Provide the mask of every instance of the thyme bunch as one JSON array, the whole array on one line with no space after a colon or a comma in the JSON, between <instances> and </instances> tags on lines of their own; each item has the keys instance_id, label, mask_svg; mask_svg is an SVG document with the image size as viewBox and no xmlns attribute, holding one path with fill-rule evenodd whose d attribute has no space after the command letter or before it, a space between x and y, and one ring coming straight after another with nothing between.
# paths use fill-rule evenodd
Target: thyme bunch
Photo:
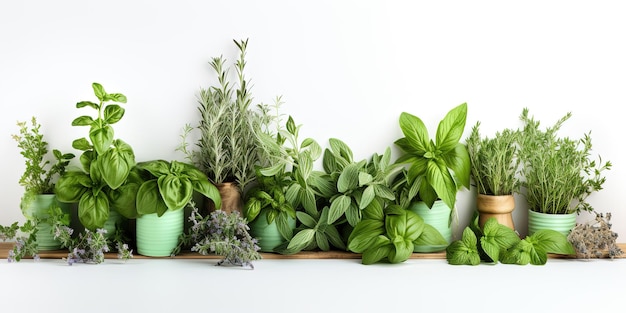
<instances>
[{"instance_id":1,"label":"thyme bunch","mask_svg":"<svg viewBox=\"0 0 626 313\"><path fill-rule=\"evenodd\" d=\"M519 191L520 183L518 176L521 161L518 157L519 149L518 140L519 136L519 132L510 129L506 129L501 132L497 132L494 137L490 138L486 137L481 137L479 127L481 122L477 122L473 127L471 133L466 142L470 158L471 168L471 174L479 194L490 195L509 195Z\"/></svg>"},{"instance_id":2,"label":"thyme bunch","mask_svg":"<svg viewBox=\"0 0 626 313\"><path fill-rule=\"evenodd\" d=\"M523 164L523 185L526 189L526 195L529 207L532 211L553 214L563 214L584 211L593 212L593 208L585 199L595 191L601 190L606 178L602 175L605 170L609 170L612 165L610 161L603 162L601 158L596 161L591 157L592 145L590 131L578 140L567 137L560 137L556 134L564 122L572 116L568 113L545 131L539 129L540 123L528 114L528 109L524 109L520 119L524 122L522 136L520 154Z\"/></svg>"}]
</instances>

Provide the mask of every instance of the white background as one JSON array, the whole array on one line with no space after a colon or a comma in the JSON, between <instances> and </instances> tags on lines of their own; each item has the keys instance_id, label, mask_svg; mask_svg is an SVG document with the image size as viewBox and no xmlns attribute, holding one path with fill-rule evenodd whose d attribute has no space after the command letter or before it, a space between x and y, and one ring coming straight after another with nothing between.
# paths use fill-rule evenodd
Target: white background
<instances>
[{"instance_id":1,"label":"white background","mask_svg":"<svg viewBox=\"0 0 626 313\"><path fill-rule=\"evenodd\" d=\"M614 231L626 234L626 216L622 199L626 173L623 140L626 129L622 112L626 83L625 6L619 1L217 1L42 1L3 1L0 6L0 142L2 161L0 165L0 225L24 220L18 206L23 189L18 183L25 164L10 134L18 132L16 122L38 117L50 147L73 153L70 142L87 134L87 128L70 126L74 118L92 111L75 109L75 102L94 99L90 83L99 82L110 92L124 93L128 98L126 116L115 126L116 136L131 144L139 161L154 159L183 159L176 150L183 125L198 122L196 95L199 89L216 83L208 62L221 54L232 63L238 55L233 41L249 38L247 75L252 81L254 102L271 103L276 96L283 95L283 113L292 115L302 127L302 136L315 138L324 148L331 136L344 140L360 160L391 146L401 135L397 120L403 110L423 118L433 135L439 121L451 107L467 101L469 110L465 136L478 120L484 135L492 135L498 130L521 126L518 118L524 107L547 126L571 111L574 116L565 124L562 134L579 138L591 129L595 153L615 164L607 174L606 188L588 199L599 212L613 212ZM458 196L459 223L456 230L457 235L466 224L474 208L473 190L464 190ZM514 217L520 234L525 234L527 213L523 197L518 197Z\"/></svg>"}]
</instances>

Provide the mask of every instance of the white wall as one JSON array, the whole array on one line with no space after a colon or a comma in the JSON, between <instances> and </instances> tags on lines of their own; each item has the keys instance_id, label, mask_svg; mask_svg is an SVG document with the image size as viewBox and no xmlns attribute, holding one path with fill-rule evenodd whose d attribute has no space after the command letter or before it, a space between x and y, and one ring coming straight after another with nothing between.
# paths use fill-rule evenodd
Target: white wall
<instances>
[{"instance_id":1,"label":"white wall","mask_svg":"<svg viewBox=\"0 0 626 313\"><path fill-rule=\"evenodd\" d=\"M442 116L454 106L467 101L469 109L466 135L478 119L486 135L507 127L519 127L518 117L525 106L547 126L571 110L573 114L562 133L578 137L592 129L595 152L614 163L604 189L589 199L599 212L613 212L614 230L626 234L626 214L621 200L626 172L621 136L626 132L626 123L617 111L625 103L626 59L624 6L617 1L252 1L68 1L3 1L0 8L0 143L2 154L0 188L0 225L23 220L18 205L22 191L18 181L25 166L11 135L17 131L16 121L38 116L51 147L72 152L71 141L86 135L87 129L70 126L72 119L88 112L75 109L75 102L94 99L90 83L100 81L109 92L123 92L128 98L126 115L115 127L116 135L132 145L139 160L183 158L175 150L183 124L197 122L196 95L199 88L215 82L207 61L221 54L234 63L237 50L232 40L249 38L247 74L254 84L252 93L257 102L270 102L280 94L286 102L282 110L303 125L302 133L325 145L329 137L339 137L351 146L359 159L383 150L401 136L397 121L402 110L421 116L433 132ZM459 194L460 231L474 208L472 190ZM514 220L524 234L527 214L523 200L519 198Z\"/></svg>"}]
</instances>

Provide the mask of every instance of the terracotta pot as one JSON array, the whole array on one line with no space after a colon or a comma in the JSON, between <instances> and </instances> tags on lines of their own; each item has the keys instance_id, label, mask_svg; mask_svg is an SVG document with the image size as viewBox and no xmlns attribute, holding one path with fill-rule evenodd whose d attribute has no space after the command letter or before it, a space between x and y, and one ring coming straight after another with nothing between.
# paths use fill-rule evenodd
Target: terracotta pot
<instances>
[{"instance_id":1,"label":"terracotta pot","mask_svg":"<svg viewBox=\"0 0 626 313\"><path fill-rule=\"evenodd\" d=\"M482 229L487 220L493 217L501 224L515 230L514 221L513 223L512 213L515 208L514 195L503 195L499 196L479 194L477 196L477 209L479 213L479 225Z\"/></svg>"},{"instance_id":2,"label":"terracotta pot","mask_svg":"<svg viewBox=\"0 0 626 313\"><path fill-rule=\"evenodd\" d=\"M219 191L221 198L222 203L221 210L227 213L230 213L236 211L242 214L243 206L243 201L240 189L235 182L227 182L225 183L221 183L216 185ZM207 200L208 204L209 212L215 211L215 207L213 201Z\"/></svg>"}]
</instances>

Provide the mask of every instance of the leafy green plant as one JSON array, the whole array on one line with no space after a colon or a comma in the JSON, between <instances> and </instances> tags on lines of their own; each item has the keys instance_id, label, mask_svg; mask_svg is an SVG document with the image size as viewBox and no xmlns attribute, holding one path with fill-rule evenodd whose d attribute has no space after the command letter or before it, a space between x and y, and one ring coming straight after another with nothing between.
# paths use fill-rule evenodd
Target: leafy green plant
<instances>
[{"instance_id":1,"label":"leafy green plant","mask_svg":"<svg viewBox=\"0 0 626 313\"><path fill-rule=\"evenodd\" d=\"M266 133L256 133L271 165L260 168L259 173L264 176L282 175L280 173L288 173L289 179L287 188L284 192L287 200L296 210L302 209L311 215L318 215L318 201L334 193L332 184L322 171L314 170L314 164L322 154L321 146L312 138L306 138L301 141L299 135L302 125L296 125L293 118L289 116L284 128L280 128L276 137L270 135ZM255 217L255 210L248 211L247 218L252 221Z\"/></svg>"},{"instance_id":2,"label":"leafy green plant","mask_svg":"<svg viewBox=\"0 0 626 313\"><path fill-rule=\"evenodd\" d=\"M265 218L268 224L276 222L277 228L281 236L286 240L290 240L293 236L293 230L289 224L289 219L296 219L296 212L295 208L287 199L286 192L292 181L291 176L283 171L277 173L271 176L266 176L261 173L261 169L257 169L257 184L251 188L247 195L244 208L244 213L249 222L253 221L261 214L266 214Z\"/></svg>"},{"instance_id":3,"label":"leafy green plant","mask_svg":"<svg viewBox=\"0 0 626 313\"><path fill-rule=\"evenodd\" d=\"M284 244L275 248L275 252L286 254L296 253L304 249L311 250L319 247L310 241L308 235L319 224L319 237L321 248L326 249L329 241L343 247L341 240L335 240L335 227L320 219L322 214L317 206L333 193L333 186L324 172L313 169L313 164L321 155L322 149L316 141L310 138L300 141L299 134L302 125L296 125L293 118L289 115L284 127L277 127L277 132L273 137L270 132L257 133L269 165L257 168L258 185L251 189L246 200L245 213L248 221L254 221L261 212L267 213L268 223L278 221L277 225L280 233L285 240ZM289 227L287 220L295 217L301 225L294 230ZM330 241L326 235L327 231L330 235ZM327 212L323 218L327 219ZM325 243L322 238L326 239Z\"/></svg>"},{"instance_id":4,"label":"leafy green plant","mask_svg":"<svg viewBox=\"0 0 626 313\"><path fill-rule=\"evenodd\" d=\"M520 165L521 161L518 156L519 144L518 140L519 136L519 132L514 130L508 129L496 133L494 137L481 137L479 128L481 122L477 122L473 127L470 135L466 141L470 161L471 175L475 184L479 194L500 196L501 195L509 195L519 192L521 184L519 177Z\"/></svg>"},{"instance_id":5,"label":"leafy green plant","mask_svg":"<svg viewBox=\"0 0 626 313\"><path fill-rule=\"evenodd\" d=\"M258 252L260 248L257 244L257 239L252 237L249 233L247 222L237 211L227 214L221 210L212 211L209 215L202 216L192 200L189 204L193 210L189 218L192 224L188 231L180 236L179 244L171 254L178 255L184 246L191 246L191 250L204 255L212 253L225 257L217 263L217 265L228 264L251 268L255 268L251 262L262 258Z\"/></svg>"},{"instance_id":6,"label":"leafy green plant","mask_svg":"<svg viewBox=\"0 0 626 313\"><path fill-rule=\"evenodd\" d=\"M226 60L222 56L212 58L210 65L217 75L218 84L207 88L201 88L198 103L198 108L201 118L198 126L194 128L188 123L179 150L185 153L188 160L206 174L210 181L216 185L227 182L235 182L241 190L245 191L247 186L255 180L255 166L264 162L260 159L259 143L255 134L262 131L264 121L252 105L252 97L249 89L250 85L244 74L246 63L246 52L248 40L234 41L239 51L239 57L235 64L237 81L232 83L229 79L229 70L225 65ZM187 142L187 134L194 129L198 129L200 137L196 144L195 149L189 149Z\"/></svg>"},{"instance_id":7,"label":"leafy green plant","mask_svg":"<svg viewBox=\"0 0 626 313\"><path fill-rule=\"evenodd\" d=\"M134 153L130 145L120 139L116 139L112 125L120 121L124 115L125 109L121 107L119 103L126 103L127 97L120 93L107 93L101 84L93 82L92 87L98 103L90 101L81 101L76 104L76 108L92 108L97 112L95 117L85 115L75 118L72 122L72 126L89 126L89 136L74 140L72 144L73 148L83 151L79 158L83 169L66 171L59 179L55 187L55 193L61 202L78 203L78 216L82 225L92 231L98 228L102 228L108 218L110 210L114 209L127 218L135 218L134 203L121 201L133 198L134 189L123 188L135 163Z\"/></svg>"},{"instance_id":8,"label":"leafy green plant","mask_svg":"<svg viewBox=\"0 0 626 313\"><path fill-rule=\"evenodd\" d=\"M30 121L30 125L23 121L18 122L19 134L13 134L12 137L16 142L21 154L25 160L25 170L19 180L19 184L24 187L25 191L20 204L23 213L37 195L44 194L53 194L57 178L63 175L71 160L76 156L70 153L64 154L56 149L52 150L52 155L55 159L54 163L51 162L49 154L48 142L44 139L44 135L41 131L41 125L33 115Z\"/></svg>"},{"instance_id":9,"label":"leafy green plant","mask_svg":"<svg viewBox=\"0 0 626 313\"><path fill-rule=\"evenodd\" d=\"M412 255L415 245L436 245L447 244L447 242L435 228L425 223L421 217L411 211L402 208L394 204L387 205L384 201L377 201L372 202L364 211L364 217L355 227L348 239L348 250L357 253L362 253L362 263L368 265L387 260L390 263L400 263L405 261Z\"/></svg>"},{"instance_id":10,"label":"leafy green plant","mask_svg":"<svg viewBox=\"0 0 626 313\"><path fill-rule=\"evenodd\" d=\"M136 199L136 209L138 215L142 215L154 213L161 217L167 210L176 210L183 209L192 199L194 191L203 195L214 202L216 209L220 209L221 205L221 198L217 187L211 183L203 172L191 164L177 161L154 160L137 163L136 168L142 181L137 190Z\"/></svg>"},{"instance_id":11,"label":"leafy green plant","mask_svg":"<svg viewBox=\"0 0 626 313\"><path fill-rule=\"evenodd\" d=\"M470 188L470 164L468 152L466 146L460 142L465 126L467 113L467 104L463 103L449 111L439 123L434 141L429 139L429 135L424 123L420 118L406 112L401 113L399 123L404 136L394 142L403 152L396 162L402 164L408 164L408 178L410 183L419 185L418 195L430 208L436 200L441 199L450 209L455 207L457 191L463 187Z\"/></svg>"},{"instance_id":12,"label":"leafy green plant","mask_svg":"<svg viewBox=\"0 0 626 313\"><path fill-rule=\"evenodd\" d=\"M393 179L403 168L391 162L391 149L387 148L382 155L374 153L369 161L365 160L354 162L352 150L342 141L333 137L329 141L330 148L325 149L323 160L323 166L326 173L336 185L336 193L329 198L330 208L327 222L331 224L345 216L351 226L356 226L362 217L361 211L377 198L394 200L395 196L390 186Z\"/></svg>"},{"instance_id":13,"label":"leafy green plant","mask_svg":"<svg viewBox=\"0 0 626 313\"><path fill-rule=\"evenodd\" d=\"M602 175L604 171L609 170L612 166L610 161L603 162L599 156L597 161L591 157L592 144L590 132L586 133L583 138L577 140L566 137L559 137L557 133L564 122L572 116L570 111L552 126L543 130L539 129L541 123L530 116L526 107L520 117L524 124L522 132L520 155L523 167L522 173L523 179L522 185L526 188L526 197L530 211L554 214L564 214L585 211L593 211L593 207L585 199L594 192L602 190L606 178Z\"/></svg>"},{"instance_id":14,"label":"leafy green plant","mask_svg":"<svg viewBox=\"0 0 626 313\"><path fill-rule=\"evenodd\" d=\"M301 225L296 228L295 234L291 240L275 249L282 254L293 254L302 251L308 251L315 250L328 251L332 248L346 251L346 246L339 231L335 225L328 223L329 207L325 205L320 212L309 212L297 211L296 216Z\"/></svg>"},{"instance_id":15,"label":"leafy green plant","mask_svg":"<svg viewBox=\"0 0 626 313\"><path fill-rule=\"evenodd\" d=\"M453 242L446 248L446 259L450 265L477 265L483 262L490 263L498 263L526 265L526 264L541 265L547 263L548 253L569 255L575 253L573 246L569 243L565 235L553 230L546 229L537 231L532 235L522 239L509 227L499 224L495 218L489 218L482 229L479 228L475 219L473 225L465 228L461 239Z\"/></svg>"},{"instance_id":16,"label":"leafy green plant","mask_svg":"<svg viewBox=\"0 0 626 313\"><path fill-rule=\"evenodd\" d=\"M9 226L4 226L0 225L0 238L3 242L9 240L14 241L13 247L9 250L7 258L8 262L20 262L25 256L30 256L35 260L39 260L39 250L36 238L38 230L36 226L38 220L34 219L30 219L21 225L17 222L15 222Z\"/></svg>"}]
</instances>

